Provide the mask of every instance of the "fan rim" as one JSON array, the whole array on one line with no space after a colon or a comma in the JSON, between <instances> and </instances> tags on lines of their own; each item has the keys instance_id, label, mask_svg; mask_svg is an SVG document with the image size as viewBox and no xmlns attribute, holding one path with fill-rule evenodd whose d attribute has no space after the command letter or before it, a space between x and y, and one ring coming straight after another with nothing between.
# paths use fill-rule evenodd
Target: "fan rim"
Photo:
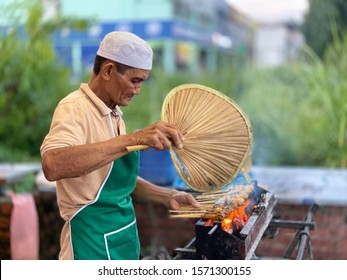
<instances>
[{"instance_id":1,"label":"fan rim","mask_svg":"<svg viewBox=\"0 0 347 280\"><path fill-rule=\"evenodd\" d=\"M177 172L180 177L189 188L195 191L200 192L206 192L218 190L225 188L228 185L235 179L242 169L249 156L252 149L253 143L253 133L251 124L249 119L247 115L241 107L232 99L221 92L210 87L201 84L191 83L187 83L178 86L170 90L163 102L161 112L161 119L164 121L168 121L167 110L166 110L171 99L176 93L182 90L191 89L199 89L211 93L227 102L239 112L246 125L247 129L249 142L243 156L241 161L236 169L226 182L219 186L210 186L206 188L197 187L191 184L181 167L180 161L175 151L176 150L175 146L170 148L170 156Z\"/></svg>"}]
</instances>

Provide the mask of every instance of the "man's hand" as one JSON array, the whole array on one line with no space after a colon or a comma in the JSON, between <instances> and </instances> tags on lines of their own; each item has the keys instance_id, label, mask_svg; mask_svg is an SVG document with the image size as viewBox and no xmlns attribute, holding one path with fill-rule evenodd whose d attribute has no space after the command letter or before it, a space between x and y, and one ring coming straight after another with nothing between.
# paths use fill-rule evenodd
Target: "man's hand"
<instances>
[{"instance_id":1,"label":"man's hand","mask_svg":"<svg viewBox=\"0 0 347 280\"><path fill-rule=\"evenodd\" d=\"M183 142L184 138L182 132L178 130L175 126L162 121L159 121L143 129L133 132L131 136L135 137L135 145L147 145L157 150L164 150L169 149L172 145L178 148L183 148Z\"/></svg>"},{"instance_id":2,"label":"man's hand","mask_svg":"<svg viewBox=\"0 0 347 280\"><path fill-rule=\"evenodd\" d=\"M198 209L202 207L201 206L195 199L192 195L183 191L173 191L171 197L169 201L169 205L168 208L173 210L177 210L181 207L186 206L192 206Z\"/></svg>"}]
</instances>

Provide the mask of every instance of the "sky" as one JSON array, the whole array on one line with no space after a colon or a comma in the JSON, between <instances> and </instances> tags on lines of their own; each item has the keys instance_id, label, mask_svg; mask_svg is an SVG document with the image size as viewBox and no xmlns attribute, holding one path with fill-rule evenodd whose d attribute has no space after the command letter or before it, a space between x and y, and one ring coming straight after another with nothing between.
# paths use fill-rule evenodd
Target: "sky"
<instances>
[{"instance_id":1,"label":"sky","mask_svg":"<svg viewBox=\"0 0 347 280\"><path fill-rule=\"evenodd\" d=\"M258 21L268 23L286 20L292 20L296 22L301 23L303 19L304 14L308 7L308 0L225 0L236 8L241 12L245 14Z\"/></svg>"}]
</instances>

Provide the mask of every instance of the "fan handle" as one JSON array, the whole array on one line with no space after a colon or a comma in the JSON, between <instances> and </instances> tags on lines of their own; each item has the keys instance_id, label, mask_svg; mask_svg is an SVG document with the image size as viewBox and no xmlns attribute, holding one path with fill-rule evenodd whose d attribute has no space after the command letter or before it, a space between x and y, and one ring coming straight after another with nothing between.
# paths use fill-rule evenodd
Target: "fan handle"
<instances>
[{"instance_id":1,"label":"fan handle","mask_svg":"<svg viewBox=\"0 0 347 280\"><path fill-rule=\"evenodd\" d=\"M149 148L149 146L147 145L136 145L132 146L127 146L126 148L128 152L131 152L139 150L145 150Z\"/></svg>"}]
</instances>

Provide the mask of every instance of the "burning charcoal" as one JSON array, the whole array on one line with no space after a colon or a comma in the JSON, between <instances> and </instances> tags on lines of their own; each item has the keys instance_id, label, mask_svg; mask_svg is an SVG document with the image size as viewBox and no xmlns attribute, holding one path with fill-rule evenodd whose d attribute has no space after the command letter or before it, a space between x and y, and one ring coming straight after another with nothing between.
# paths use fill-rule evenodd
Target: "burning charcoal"
<instances>
[{"instance_id":1,"label":"burning charcoal","mask_svg":"<svg viewBox=\"0 0 347 280\"><path fill-rule=\"evenodd\" d=\"M176 259L188 259L201 260L205 259L214 260L223 260L228 259L232 260L245 259L249 260L255 257L254 253L260 240L269 224L272 217L272 212L276 203L274 195L267 192L263 197L263 202L267 207L263 212L255 213L254 208L259 202L263 190L257 190L256 185L254 191L249 193L249 197L245 200L243 205L233 204L228 206L224 206L214 204L205 211L205 217L214 218L218 218L223 217L223 220L206 220L202 218L195 223L195 236L192 240L184 249L184 257ZM183 256L182 251L179 251L179 256Z\"/></svg>"}]
</instances>

